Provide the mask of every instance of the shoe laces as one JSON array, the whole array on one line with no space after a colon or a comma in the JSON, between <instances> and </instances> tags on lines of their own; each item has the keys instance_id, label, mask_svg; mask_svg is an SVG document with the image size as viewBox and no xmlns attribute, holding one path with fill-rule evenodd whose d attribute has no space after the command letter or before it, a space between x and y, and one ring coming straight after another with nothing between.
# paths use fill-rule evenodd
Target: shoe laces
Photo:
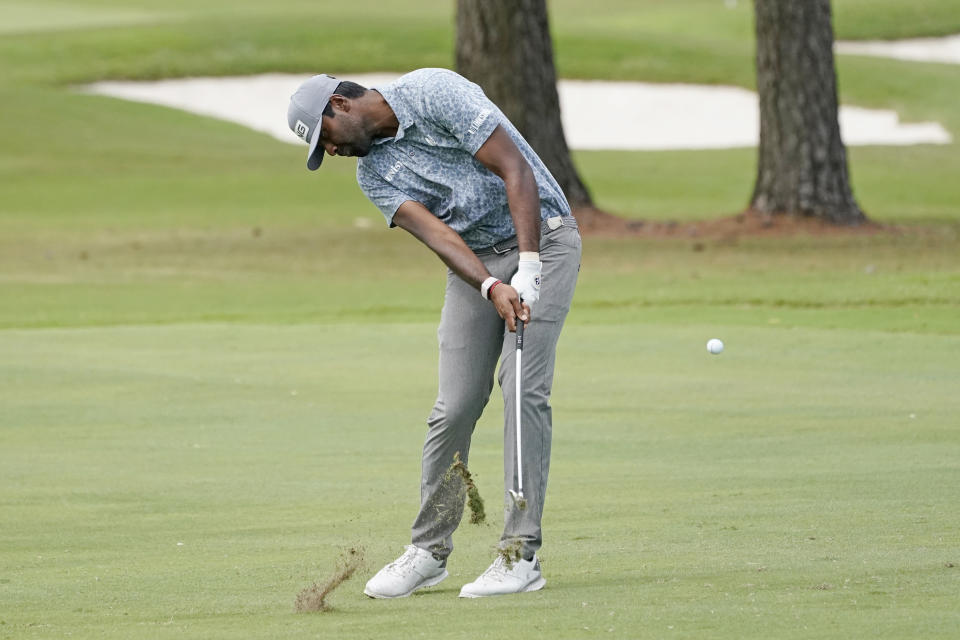
<instances>
[{"instance_id":1,"label":"shoe laces","mask_svg":"<svg viewBox=\"0 0 960 640\"><path fill-rule=\"evenodd\" d=\"M417 556L417 548L413 545L408 545L404 554L394 561L387 565L386 570L396 575L404 575L410 572L413 568L414 563Z\"/></svg>"},{"instance_id":2,"label":"shoe laces","mask_svg":"<svg viewBox=\"0 0 960 640\"><path fill-rule=\"evenodd\" d=\"M482 577L496 578L501 577L505 577L509 572L512 567L508 568L507 563L507 558L503 555L499 555L483 574ZM510 564L515 564L515 561Z\"/></svg>"}]
</instances>

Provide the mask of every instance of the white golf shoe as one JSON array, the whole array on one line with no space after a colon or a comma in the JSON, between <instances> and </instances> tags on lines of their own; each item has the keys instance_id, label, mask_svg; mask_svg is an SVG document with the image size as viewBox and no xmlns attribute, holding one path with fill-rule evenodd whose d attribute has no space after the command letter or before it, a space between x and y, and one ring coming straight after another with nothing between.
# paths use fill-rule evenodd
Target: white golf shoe
<instances>
[{"instance_id":1,"label":"white golf shoe","mask_svg":"<svg viewBox=\"0 0 960 640\"><path fill-rule=\"evenodd\" d=\"M535 591L543 588L546 582L541 573L539 561L536 556L530 561L521 559L508 563L504 556L499 555L486 571L473 582L464 586L458 596L472 598Z\"/></svg>"},{"instance_id":2,"label":"white golf shoe","mask_svg":"<svg viewBox=\"0 0 960 640\"><path fill-rule=\"evenodd\" d=\"M418 589L435 585L442 581L449 575L445 567L445 561L437 560L430 552L412 545L408 545L403 555L383 568L365 584L364 594L373 598L399 598L408 596Z\"/></svg>"}]
</instances>

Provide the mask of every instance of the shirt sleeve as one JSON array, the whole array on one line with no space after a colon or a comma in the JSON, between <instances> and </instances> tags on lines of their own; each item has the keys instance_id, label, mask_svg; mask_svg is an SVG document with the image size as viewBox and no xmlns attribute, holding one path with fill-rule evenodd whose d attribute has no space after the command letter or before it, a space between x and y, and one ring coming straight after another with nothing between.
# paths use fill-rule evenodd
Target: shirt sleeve
<instances>
[{"instance_id":1,"label":"shirt sleeve","mask_svg":"<svg viewBox=\"0 0 960 640\"><path fill-rule=\"evenodd\" d=\"M459 147L474 156L500 123L502 114L493 102L485 95L480 87L452 71L445 70L436 73L424 83L422 101L424 118L431 124L447 133L458 141Z\"/></svg>"},{"instance_id":2,"label":"shirt sleeve","mask_svg":"<svg viewBox=\"0 0 960 640\"><path fill-rule=\"evenodd\" d=\"M357 173L357 181L362 191L367 197L383 214L389 227L394 227L393 218L396 212L403 203L414 199L374 172L364 168L362 164L358 164Z\"/></svg>"}]
</instances>

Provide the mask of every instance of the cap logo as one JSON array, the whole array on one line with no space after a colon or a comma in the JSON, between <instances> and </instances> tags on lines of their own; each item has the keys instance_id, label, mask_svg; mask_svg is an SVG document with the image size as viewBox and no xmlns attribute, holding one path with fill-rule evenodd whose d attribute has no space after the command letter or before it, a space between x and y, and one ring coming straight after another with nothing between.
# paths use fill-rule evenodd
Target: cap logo
<instances>
[{"instance_id":1,"label":"cap logo","mask_svg":"<svg viewBox=\"0 0 960 640\"><path fill-rule=\"evenodd\" d=\"M305 141L309 141L307 137L309 132L309 128L306 124L299 120L297 120L295 127L295 134Z\"/></svg>"}]
</instances>

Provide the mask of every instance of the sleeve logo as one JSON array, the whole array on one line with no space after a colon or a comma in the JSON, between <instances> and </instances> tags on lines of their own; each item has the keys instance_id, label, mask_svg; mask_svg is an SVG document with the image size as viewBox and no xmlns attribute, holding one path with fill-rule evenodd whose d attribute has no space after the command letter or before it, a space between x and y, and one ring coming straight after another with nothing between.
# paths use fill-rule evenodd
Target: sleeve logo
<instances>
[{"instance_id":1,"label":"sleeve logo","mask_svg":"<svg viewBox=\"0 0 960 640\"><path fill-rule=\"evenodd\" d=\"M477 133L482 125L491 114L491 110L487 109L480 112L471 123L468 132L469 136Z\"/></svg>"}]
</instances>

